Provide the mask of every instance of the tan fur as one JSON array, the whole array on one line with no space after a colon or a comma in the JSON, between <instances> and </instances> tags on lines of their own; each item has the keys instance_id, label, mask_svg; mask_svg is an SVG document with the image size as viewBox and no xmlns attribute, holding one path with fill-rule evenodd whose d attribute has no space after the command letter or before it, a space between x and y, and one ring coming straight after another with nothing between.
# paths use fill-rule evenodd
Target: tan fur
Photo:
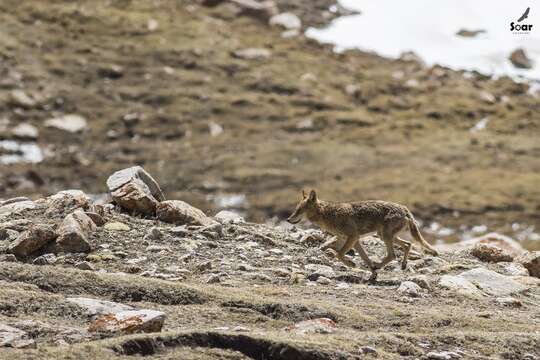
<instances>
[{"instance_id":1,"label":"tan fur","mask_svg":"<svg viewBox=\"0 0 540 360\"><path fill-rule=\"evenodd\" d=\"M323 230L346 242L338 251L330 249L338 241L334 238L322 245L321 250L329 250L345 264L352 267L354 263L344 255L354 247L367 266L374 271L383 267L395 258L393 245L396 244L404 250L404 257L402 263L402 269L406 268L411 243L398 237L398 233L408 227L413 238L431 254L438 255L436 251L424 240L420 232L412 214L405 206L390 202L374 200L346 203L336 203L319 200L313 189L308 196L303 192L303 196L292 215L288 218L288 222L297 223L304 216ZM387 250L387 255L381 262L372 263L362 247L359 240L363 236L376 232L384 242Z\"/></svg>"}]
</instances>

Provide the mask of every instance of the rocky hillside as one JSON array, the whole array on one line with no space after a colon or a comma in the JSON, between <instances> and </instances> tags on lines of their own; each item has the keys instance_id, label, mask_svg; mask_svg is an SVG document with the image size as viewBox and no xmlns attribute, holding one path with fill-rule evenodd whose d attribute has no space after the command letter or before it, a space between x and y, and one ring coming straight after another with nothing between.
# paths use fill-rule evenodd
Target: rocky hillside
<instances>
[{"instance_id":1,"label":"rocky hillside","mask_svg":"<svg viewBox=\"0 0 540 360\"><path fill-rule=\"evenodd\" d=\"M68 188L81 188L94 195L108 191L101 179L115 170L137 163L159 178L163 189L174 198L182 198L205 211L231 207L246 213L248 219L258 221L286 214L301 187L316 187L323 198L339 201L375 198L405 203L422 219L457 226L488 225L491 229L509 232L512 222L538 226L540 165L538 96L527 85L504 78L493 80L479 74L458 72L436 66L427 67L410 53L395 61L357 50L335 55L329 47L305 38L301 33L307 26L324 24L344 10L337 7L327 10L332 1L269 1L264 6L247 0L211 1L148 1L144 0L80 1L2 0L0 8L0 198L24 195L38 198ZM17 161L28 157L35 165Z\"/></svg>"},{"instance_id":2,"label":"rocky hillside","mask_svg":"<svg viewBox=\"0 0 540 360\"><path fill-rule=\"evenodd\" d=\"M132 167L113 173L105 183L110 195L93 201L81 190L63 191L42 199L13 198L0 203L0 357L8 359L111 359L142 355L157 359L358 359L371 358L394 359L540 359L540 252L527 252L516 242L502 235L490 234L434 257L414 252L405 272L395 260L373 282L357 256L353 257L358 267L351 269L326 257L318 248L326 236L317 230L304 230L291 225L270 226L247 222L232 212L223 211L211 216L183 201L168 200L156 180L140 167ZM362 242L371 257L379 257L385 254L378 238L368 238Z\"/></svg>"}]
</instances>

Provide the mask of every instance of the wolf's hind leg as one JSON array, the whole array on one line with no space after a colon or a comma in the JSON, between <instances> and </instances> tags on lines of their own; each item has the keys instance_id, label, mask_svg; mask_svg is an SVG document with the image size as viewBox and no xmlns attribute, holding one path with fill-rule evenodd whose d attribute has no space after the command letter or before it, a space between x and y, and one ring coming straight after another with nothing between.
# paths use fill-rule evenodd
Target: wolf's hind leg
<instances>
[{"instance_id":1,"label":"wolf's hind leg","mask_svg":"<svg viewBox=\"0 0 540 360\"><path fill-rule=\"evenodd\" d=\"M412 244L408 241L404 240L401 238L396 236L394 239L395 243L403 249L404 255L403 253L403 258L401 266L402 270L405 270L407 267L407 263Z\"/></svg>"}]
</instances>

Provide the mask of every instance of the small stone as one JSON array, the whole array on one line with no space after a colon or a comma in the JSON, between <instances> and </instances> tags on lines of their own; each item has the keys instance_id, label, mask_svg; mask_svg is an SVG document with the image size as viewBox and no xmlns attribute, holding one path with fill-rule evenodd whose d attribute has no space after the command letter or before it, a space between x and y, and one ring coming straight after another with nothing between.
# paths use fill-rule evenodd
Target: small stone
<instances>
[{"instance_id":1,"label":"small stone","mask_svg":"<svg viewBox=\"0 0 540 360\"><path fill-rule=\"evenodd\" d=\"M37 105L36 101L25 92L25 91L16 89L18 90L14 90L10 93L10 97L9 102L13 105L23 108L27 108L26 109L35 107Z\"/></svg>"},{"instance_id":2,"label":"small stone","mask_svg":"<svg viewBox=\"0 0 540 360\"><path fill-rule=\"evenodd\" d=\"M112 64L114 65L103 66L98 69L98 75L101 77L111 79L117 79L121 78L124 74L124 70L122 66L116 65Z\"/></svg>"},{"instance_id":3,"label":"small stone","mask_svg":"<svg viewBox=\"0 0 540 360\"><path fill-rule=\"evenodd\" d=\"M496 99L495 96L490 93L486 91L480 91L478 95L479 95L480 100L481 100L489 104L494 104L496 103Z\"/></svg>"},{"instance_id":4,"label":"small stone","mask_svg":"<svg viewBox=\"0 0 540 360\"><path fill-rule=\"evenodd\" d=\"M332 278L336 275L334 271L330 266L318 264L308 264L304 266L306 270L311 272L310 276L308 276L309 280L316 281L316 279L320 276L324 276L328 278Z\"/></svg>"},{"instance_id":5,"label":"small stone","mask_svg":"<svg viewBox=\"0 0 540 360\"><path fill-rule=\"evenodd\" d=\"M196 269L200 271L203 271L212 269L212 265L211 261L206 261L201 263L200 263L196 265Z\"/></svg>"},{"instance_id":6,"label":"small stone","mask_svg":"<svg viewBox=\"0 0 540 360\"><path fill-rule=\"evenodd\" d=\"M527 287L517 282L511 278L483 268L476 268L462 273L458 276L467 280L486 293L490 295L500 296L504 296L525 291Z\"/></svg>"},{"instance_id":7,"label":"small stone","mask_svg":"<svg viewBox=\"0 0 540 360\"><path fill-rule=\"evenodd\" d=\"M229 0L229 2L239 9L239 15L249 16L255 18L264 22L268 22L269 18L278 13L278 8L275 2L271 0L260 1L250 0ZM204 0L207 1L216 1L214 0Z\"/></svg>"},{"instance_id":8,"label":"small stone","mask_svg":"<svg viewBox=\"0 0 540 360\"><path fill-rule=\"evenodd\" d=\"M214 216L214 219L223 224L237 224L245 222L244 218L238 214L234 212L226 210L223 210L219 212Z\"/></svg>"},{"instance_id":9,"label":"small stone","mask_svg":"<svg viewBox=\"0 0 540 360\"><path fill-rule=\"evenodd\" d=\"M20 213L26 210L31 210L36 209L40 206L34 202L34 201L29 200L25 200L27 201L20 201L12 203L10 203L0 206L0 215L6 216L18 213Z\"/></svg>"},{"instance_id":10,"label":"small stone","mask_svg":"<svg viewBox=\"0 0 540 360\"><path fill-rule=\"evenodd\" d=\"M115 333L128 334L145 332L145 333L161 331L166 317L164 312L152 310L128 310L114 313L115 314L106 314L99 317L93 321L88 330L92 332Z\"/></svg>"},{"instance_id":11,"label":"small stone","mask_svg":"<svg viewBox=\"0 0 540 360\"><path fill-rule=\"evenodd\" d=\"M87 129L88 125L87 124L87 120L83 117L79 115L73 114L65 115L61 117L55 118L50 119L45 121L45 126L50 127L70 133L79 133Z\"/></svg>"},{"instance_id":12,"label":"small stone","mask_svg":"<svg viewBox=\"0 0 540 360\"><path fill-rule=\"evenodd\" d=\"M517 68L526 69L531 69L533 66L532 60L528 57L524 49L519 48L515 50L510 54L509 59L512 64Z\"/></svg>"},{"instance_id":13,"label":"small stone","mask_svg":"<svg viewBox=\"0 0 540 360\"><path fill-rule=\"evenodd\" d=\"M366 354L377 354L377 350L375 348L368 346L364 346L360 348L361 353Z\"/></svg>"},{"instance_id":14,"label":"small stone","mask_svg":"<svg viewBox=\"0 0 540 360\"><path fill-rule=\"evenodd\" d=\"M416 276L409 277L407 280L415 283L420 286L420 287L429 291L431 291L432 288L431 283L426 275L414 275Z\"/></svg>"},{"instance_id":15,"label":"small stone","mask_svg":"<svg viewBox=\"0 0 540 360\"><path fill-rule=\"evenodd\" d=\"M500 305L510 307L520 307L523 305L521 301L520 300L513 297L500 297L495 299L495 302Z\"/></svg>"},{"instance_id":16,"label":"small stone","mask_svg":"<svg viewBox=\"0 0 540 360\"><path fill-rule=\"evenodd\" d=\"M15 240L19 237L20 233L19 232L8 228L3 228L5 229L0 229L0 241L6 241L10 242Z\"/></svg>"},{"instance_id":17,"label":"small stone","mask_svg":"<svg viewBox=\"0 0 540 360\"><path fill-rule=\"evenodd\" d=\"M34 259L32 263L36 265L51 265L55 263L56 263L57 259L55 255L56 254L48 253L50 254L45 254L38 257Z\"/></svg>"},{"instance_id":18,"label":"small stone","mask_svg":"<svg viewBox=\"0 0 540 360\"><path fill-rule=\"evenodd\" d=\"M333 320L326 318L317 318L315 319L307 320L296 323L285 328L285 330L297 333L302 335L315 333L322 334L327 334L335 332L337 328L337 324Z\"/></svg>"},{"instance_id":19,"label":"small stone","mask_svg":"<svg viewBox=\"0 0 540 360\"><path fill-rule=\"evenodd\" d=\"M177 224L184 224L204 226L212 225L214 222L211 218L207 217L202 211L185 202L177 200L171 200L167 201L164 201L158 204L156 210L157 218L162 221Z\"/></svg>"},{"instance_id":20,"label":"small stone","mask_svg":"<svg viewBox=\"0 0 540 360\"><path fill-rule=\"evenodd\" d=\"M293 13L287 12L270 17L269 24L275 26L279 26L285 29L290 30L297 30L302 27L302 23L299 17Z\"/></svg>"},{"instance_id":21,"label":"small stone","mask_svg":"<svg viewBox=\"0 0 540 360\"><path fill-rule=\"evenodd\" d=\"M323 276L319 276L316 281L319 284L324 285L328 285L332 283L333 282L329 279Z\"/></svg>"},{"instance_id":22,"label":"small stone","mask_svg":"<svg viewBox=\"0 0 540 360\"><path fill-rule=\"evenodd\" d=\"M23 123L18 125L14 128L11 131L14 137L21 139L36 140L39 134L39 133L38 129L34 126L30 124L26 123Z\"/></svg>"},{"instance_id":23,"label":"small stone","mask_svg":"<svg viewBox=\"0 0 540 360\"><path fill-rule=\"evenodd\" d=\"M94 271L95 269L93 265L90 262L86 261L81 261L83 262L79 262L74 266L77 268L81 270L83 270Z\"/></svg>"},{"instance_id":24,"label":"small stone","mask_svg":"<svg viewBox=\"0 0 540 360\"><path fill-rule=\"evenodd\" d=\"M153 19L149 19L147 23L147 27L148 31L152 32L157 30L159 26L159 24L157 20Z\"/></svg>"},{"instance_id":25,"label":"small stone","mask_svg":"<svg viewBox=\"0 0 540 360\"><path fill-rule=\"evenodd\" d=\"M420 297L421 295L421 287L415 283L411 281L403 281L397 289L398 293L412 297Z\"/></svg>"},{"instance_id":26,"label":"small stone","mask_svg":"<svg viewBox=\"0 0 540 360\"><path fill-rule=\"evenodd\" d=\"M271 53L268 49L262 48L247 48L245 49L237 50L232 53L234 57L241 59L248 60L262 60L267 59L271 57Z\"/></svg>"},{"instance_id":27,"label":"small stone","mask_svg":"<svg viewBox=\"0 0 540 360\"><path fill-rule=\"evenodd\" d=\"M131 229L130 228L127 224L120 222L108 222L102 227L106 230L113 231L128 231Z\"/></svg>"},{"instance_id":28,"label":"small stone","mask_svg":"<svg viewBox=\"0 0 540 360\"><path fill-rule=\"evenodd\" d=\"M213 137L219 136L219 135L223 133L223 127L220 125L214 122L210 122L208 125L210 134Z\"/></svg>"},{"instance_id":29,"label":"small stone","mask_svg":"<svg viewBox=\"0 0 540 360\"><path fill-rule=\"evenodd\" d=\"M96 226L92 220L81 210L76 210L67 216L63 221L57 230L58 236L56 243L59 250L65 252L87 252L91 250L90 244L88 242L89 236L96 230Z\"/></svg>"},{"instance_id":30,"label":"small stone","mask_svg":"<svg viewBox=\"0 0 540 360\"><path fill-rule=\"evenodd\" d=\"M32 225L28 230L24 232L13 242L9 246L9 251L14 254L20 256L27 256L44 247L55 239L56 235L52 227L47 225Z\"/></svg>"},{"instance_id":31,"label":"small stone","mask_svg":"<svg viewBox=\"0 0 540 360\"><path fill-rule=\"evenodd\" d=\"M163 236L163 234L160 228L154 226L154 227L151 228L145 236L145 239L150 240L158 240L162 238Z\"/></svg>"},{"instance_id":32,"label":"small stone","mask_svg":"<svg viewBox=\"0 0 540 360\"><path fill-rule=\"evenodd\" d=\"M212 284L221 282L221 279L219 274L214 274L210 276L209 276L207 280L206 281L207 284Z\"/></svg>"},{"instance_id":33,"label":"small stone","mask_svg":"<svg viewBox=\"0 0 540 360\"><path fill-rule=\"evenodd\" d=\"M347 95L355 97L359 95L361 90L359 86L355 84L349 84L345 86L345 92Z\"/></svg>"},{"instance_id":34,"label":"small stone","mask_svg":"<svg viewBox=\"0 0 540 360\"><path fill-rule=\"evenodd\" d=\"M17 259L15 255L11 254L0 254L0 262L17 262Z\"/></svg>"}]
</instances>

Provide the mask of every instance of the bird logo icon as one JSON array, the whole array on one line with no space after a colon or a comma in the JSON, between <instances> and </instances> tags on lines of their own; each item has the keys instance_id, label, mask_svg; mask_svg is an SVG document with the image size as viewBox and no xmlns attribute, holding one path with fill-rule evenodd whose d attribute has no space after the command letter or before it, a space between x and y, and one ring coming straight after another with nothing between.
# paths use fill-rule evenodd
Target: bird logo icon
<instances>
[{"instance_id":1,"label":"bird logo icon","mask_svg":"<svg viewBox=\"0 0 540 360\"><path fill-rule=\"evenodd\" d=\"M517 21L518 22L520 22L526 19L527 17L528 19L529 10L530 12L530 7L527 7L527 9L525 11Z\"/></svg>"}]
</instances>

